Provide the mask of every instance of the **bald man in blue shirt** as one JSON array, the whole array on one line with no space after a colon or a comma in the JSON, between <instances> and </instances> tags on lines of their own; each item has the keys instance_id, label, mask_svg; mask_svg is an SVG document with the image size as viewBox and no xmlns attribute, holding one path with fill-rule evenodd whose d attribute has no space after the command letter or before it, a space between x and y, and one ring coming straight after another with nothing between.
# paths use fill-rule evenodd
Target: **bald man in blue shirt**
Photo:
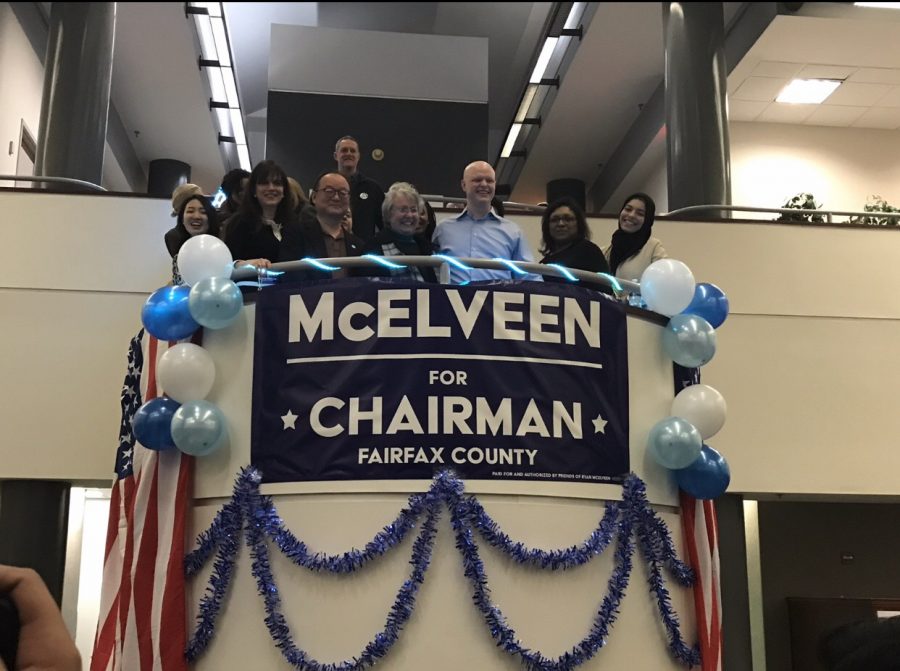
<instances>
[{"instance_id":1,"label":"bald man in blue shirt","mask_svg":"<svg viewBox=\"0 0 900 671\"><path fill-rule=\"evenodd\" d=\"M466 196L467 206L459 216L443 220L437 226L432 238L436 253L465 258L502 258L515 261L534 262L534 256L521 230L517 224L494 213L491 207L491 202L495 194L496 179L493 167L485 161L475 161L465 168L461 185ZM509 270L493 270L481 269L463 270L450 264L450 279L453 284L490 279L524 279L541 281L541 276L533 274L515 275Z\"/></svg>"}]
</instances>

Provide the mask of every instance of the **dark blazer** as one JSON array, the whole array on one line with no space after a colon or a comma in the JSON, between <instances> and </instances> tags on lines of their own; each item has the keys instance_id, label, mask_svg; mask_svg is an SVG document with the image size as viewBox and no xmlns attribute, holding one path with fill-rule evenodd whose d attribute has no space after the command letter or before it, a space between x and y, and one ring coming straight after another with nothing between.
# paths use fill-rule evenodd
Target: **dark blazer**
<instances>
[{"instance_id":1,"label":"dark blazer","mask_svg":"<svg viewBox=\"0 0 900 671\"><path fill-rule=\"evenodd\" d=\"M284 260L283 255L283 246L288 238L294 236L299 228L299 223L294 217L282 222L281 241L276 238L271 228L255 218L243 217L238 214L227 221L225 242L231 252L234 259L244 260L258 258L265 258L274 263Z\"/></svg>"},{"instance_id":2,"label":"dark blazer","mask_svg":"<svg viewBox=\"0 0 900 671\"><path fill-rule=\"evenodd\" d=\"M366 247L364 252L387 257L392 256L396 258L398 263L403 263L402 255L430 256L433 252L431 244L424 236L417 235L412 240L400 238L389 228L384 228ZM386 267L380 266L373 268L360 268L353 275L375 277L401 277L410 278L410 273L406 270L392 270ZM437 278L434 267L419 267L418 270L425 282L437 283Z\"/></svg>"},{"instance_id":3,"label":"dark blazer","mask_svg":"<svg viewBox=\"0 0 900 671\"><path fill-rule=\"evenodd\" d=\"M539 262L543 264L556 263L569 268L609 274L610 272L608 263L601 249L589 240L583 239L558 252L548 254ZM601 290L608 293L612 291L604 285L587 282L581 282L582 285ZM549 275L544 275L544 281L553 282L569 282L566 279Z\"/></svg>"},{"instance_id":4,"label":"dark blazer","mask_svg":"<svg viewBox=\"0 0 900 671\"><path fill-rule=\"evenodd\" d=\"M319 259L327 258L327 250L325 244L324 235L317 220L313 219L284 230L280 253L280 261L287 261L299 260L307 257ZM353 233L344 231L344 237L348 256L358 256L362 254L364 249L364 242ZM324 278L323 272L316 270L291 271L281 279L285 281L301 281Z\"/></svg>"}]
</instances>

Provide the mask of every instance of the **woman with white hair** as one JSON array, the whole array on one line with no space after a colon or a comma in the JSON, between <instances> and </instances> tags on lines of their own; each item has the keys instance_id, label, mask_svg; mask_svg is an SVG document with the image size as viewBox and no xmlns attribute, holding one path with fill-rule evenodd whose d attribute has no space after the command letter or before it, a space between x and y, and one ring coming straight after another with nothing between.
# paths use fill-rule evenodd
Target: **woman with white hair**
<instances>
[{"instance_id":1,"label":"woman with white hair","mask_svg":"<svg viewBox=\"0 0 900 671\"><path fill-rule=\"evenodd\" d=\"M417 191L410 183L398 182L391 185L382 204L382 213L385 226L366 247L365 253L388 257L408 255L422 256L432 255L432 246L423 236L416 233L419 226L419 209L420 197ZM417 281L438 282L434 269L430 267L408 266L402 269L391 269L387 268L367 269L366 275L401 277ZM399 265L403 260L398 260Z\"/></svg>"}]
</instances>

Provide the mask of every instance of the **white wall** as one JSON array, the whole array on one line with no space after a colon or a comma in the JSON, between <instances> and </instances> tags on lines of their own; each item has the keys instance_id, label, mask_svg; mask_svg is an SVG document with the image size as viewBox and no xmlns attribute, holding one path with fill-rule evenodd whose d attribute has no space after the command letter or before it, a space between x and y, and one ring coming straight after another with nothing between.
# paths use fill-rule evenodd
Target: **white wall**
<instances>
[{"instance_id":1,"label":"white wall","mask_svg":"<svg viewBox=\"0 0 900 671\"><path fill-rule=\"evenodd\" d=\"M871 195L879 195L896 207L900 207L900 133L892 130L865 129L750 122L731 122L729 126L730 140L732 204L777 208L799 192L812 192L823 209L845 211L861 211ZM657 137L640 158L611 198L604 204L593 204L598 212L615 212L626 195L635 191L645 191L655 199L658 213L668 210L665 141ZM777 216L772 214L735 213L735 218L771 220Z\"/></svg>"},{"instance_id":2,"label":"white wall","mask_svg":"<svg viewBox=\"0 0 900 671\"><path fill-rule=\"evenodd\" d=\"M893 228L834 228L767 224L658 222L655 230L671 255L688 263L698 281L715 282L731 299L732 315L719 331L719 352L703 372L705 381L721 390L729 404L729 421L710 444L725 453L733 469L732 491L772 493L894 495L898 490L900 416L895 412L896 380L900 378L900 304L898 300L900 231ZM6 434L0 449L0 477L103 479L109 477L119 418L119 398L128 340L140 326L140 307L150 292L168 281L170 266L161 236L173 223L165 200L0 192L0 240L0 311L7 326L0 337L0 422ZM616 223L611 219L593 221L594 240L607 241ZM536 217L517 217L534 246L539 235Z\"/></svg>"},{"instance_id":3,"label":"white wall","mask_svg":"<svg viewBox=\"0 0 900 671\"><path fill-rule=\"evenodd\" d=\"M140 327L140 309L150 292L170 282L171 264L163 242L164 232L173 225L168 200L85 195L69 196L24 192L0 192L0 295L0 311L4 326L0 335L0 426L4 426L4 439L0 451L0 477L62 478L76 480L106 480L112 477L120 411L119 394L123 380L128 342Z\"/></svg>"},{"instance_id":4,"label":"white wall","mask_svg":"<svg viewBox=\"0 0 900 671\"><path fill-rule=\"evenodd\" d=\"M790 198L800 192L812 192L824 209L861 211L869 195L878 194L895 206L900 206L900 133L892 130L837 128L791 124L731 122L732 201L736 204L764 207L780 207Z\"/></svg>"},{"instance_id":5,"label":"white wall","mask_svg":"<svg viewBox=\"0 0 900 671\"><path fill-rule=\"evenodd\" d=\"M0 4L0 174L15 174L20 133L22 119L35 137L37 137L43 86L43 68L9 4L4 2ZM13 142L13 154L9 153L9 142ZM9 182L3 186L13 186Z\"/></svg>"}]
</instances>

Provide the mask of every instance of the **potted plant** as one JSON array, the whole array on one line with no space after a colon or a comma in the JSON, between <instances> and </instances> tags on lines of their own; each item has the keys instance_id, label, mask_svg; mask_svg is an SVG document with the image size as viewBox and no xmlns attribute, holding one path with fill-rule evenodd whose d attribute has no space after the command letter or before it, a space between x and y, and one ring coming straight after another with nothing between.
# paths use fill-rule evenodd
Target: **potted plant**
<instances>
[{"instance_id":1,"label":"potted plant","mask_svg":"<svg viewBox=\"0 0 900 671\"><path fill-rule=\"evenodd\" d=\"M867 212L900 213L900 209L894 207L879 195L872 195L868 199L863 209ZM877 226L895 226L900 225L900 219L896 218L876 217L855 217L850 220L853 223Z\"/></svg>"},{"instance_id":2,"label":"potted plant","mask_svg":"<svg viewBox=\"0 0 900 671\"><path fill-rule=\"evenodd\" d=\"M803 192L796 195L783 204L781 207L793 209L808 210L821 209L821 204L815 202L813 194ZM820 215L795 213L783 213L775 220L778 221L824 223L824 218Z\"/></svg>"}]
</instances>

